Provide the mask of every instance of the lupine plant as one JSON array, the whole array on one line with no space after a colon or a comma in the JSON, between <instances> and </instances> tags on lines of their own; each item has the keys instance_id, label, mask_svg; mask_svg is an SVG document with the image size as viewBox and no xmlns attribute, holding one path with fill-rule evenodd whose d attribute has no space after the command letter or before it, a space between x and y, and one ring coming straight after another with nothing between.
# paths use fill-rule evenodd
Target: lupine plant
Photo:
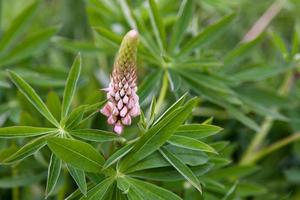
<instances>
[{"instance_id":1,"label":"lupine plant","mask_svg":"<svg viewBox=\"0 0 300 200\"><path fill-rule=\"evenodd\" d=\"M234 0L145 0L66 0L62 1L12 0L8 1L0 0L0 199L25 200L56 199L77 200L89 199L134 200L178 199L189 200L270 200L287 199L296 200L300 199L299 96L299 33L299 0L238 1Z\"/></svg>"}]
</instances>

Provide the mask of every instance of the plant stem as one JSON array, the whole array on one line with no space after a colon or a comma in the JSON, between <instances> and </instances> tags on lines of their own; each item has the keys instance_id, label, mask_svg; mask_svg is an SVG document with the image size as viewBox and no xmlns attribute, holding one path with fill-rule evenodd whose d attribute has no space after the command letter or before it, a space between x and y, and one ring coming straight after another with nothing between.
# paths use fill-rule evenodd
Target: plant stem
<instances>
[{"instance_id":1,"label":"plant stem","mask_svg":"<svg viewBox=\"0 0 300 200\"><path fill-rule=\"evenodd\" d=\"M156 104L155 113L158 113L160 110L162 105L165 98L168 87L168 76L167 71L165 71L163 76L162 85L159 95L158 100Z\"/></svg>"},{"instance_id":2,"label":"plant stem","mask_svg":"<svg viewBox=\"0 0 300 200\"><path fill-rule=\"evenodd\" d=\"M272 117L269 116L264 119L259 132L257 132L252 140L240 162L241 165L253 164L253 157L256 157L256 154L259 154L259 150L268 134L273 124L274 120ZM293 71L288 71L286 74L285 79L280 87L278 91L278 94L282 96L286 96L290 90L293 84L294 74L293 76Z\"/></svg>"},{"instance_id":3,"label":"plant stem","mask_svg":"<svg viewBox=\"0 0 300 200\"><path fill-rule=\"evenodd\" d=\"M298 140L300 140L300 132L298 132L279 141L261 150L252 157L250 161L251 163L255 163L256 162L265 156L287 145Z\"/></svg>"}]
</instances>

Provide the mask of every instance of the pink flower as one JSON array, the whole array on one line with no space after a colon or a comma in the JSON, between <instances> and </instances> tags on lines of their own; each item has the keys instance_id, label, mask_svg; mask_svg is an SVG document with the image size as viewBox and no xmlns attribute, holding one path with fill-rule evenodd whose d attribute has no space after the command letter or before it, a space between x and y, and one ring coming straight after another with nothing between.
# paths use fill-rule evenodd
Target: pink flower
<instances>
[{"instance_id":1,"label":"pink flower","mask_svg":"<svg viewBox=\"0 0 300 200\"><path fill-rule=\"evenodd\" d=\"M139 98L136 93L137 92L136 79L137 79L136 72L136 55L138 43L138 32L134 30L130 30L124 37L120 47L119 51L115 60L113 71L110 78L111 81L108 88L102 89L107 92L107 97L108 101L105 106L101 110L102 115L108 116L107 123L114 126L114 131L118 134L122 134L125 125L130 125L132 121L132 117L135 117L141 114L140 113Z\"/></svg>"}]
</instances>

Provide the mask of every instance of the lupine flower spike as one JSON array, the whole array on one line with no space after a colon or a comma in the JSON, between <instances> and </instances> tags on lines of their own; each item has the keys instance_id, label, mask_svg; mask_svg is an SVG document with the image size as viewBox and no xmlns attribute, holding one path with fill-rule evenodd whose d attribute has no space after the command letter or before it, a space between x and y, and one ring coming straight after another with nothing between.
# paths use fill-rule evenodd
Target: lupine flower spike
<instances>
[{"instance_id":1,"label":"lupine flower spike","mask_svg":"<svg viewBox=\"0 0 300 200\"><path fill-rule=\"evenodd\" d=\"M102 89L107 92L107 97L108 101L105 106L101 109L101 113L108 117L107 123L114 126L114 131L118 134L122 133L125 125L130 125L133 117L139 116L140 112L139 99L136 93L137 91L136 78L137 80L136 69L136 57L138 42L138 31L132 30L127 33L123 39L118 53L115 59L113 71L110 77L110 83L108 88Z\"/></svg>"}]
</instances>

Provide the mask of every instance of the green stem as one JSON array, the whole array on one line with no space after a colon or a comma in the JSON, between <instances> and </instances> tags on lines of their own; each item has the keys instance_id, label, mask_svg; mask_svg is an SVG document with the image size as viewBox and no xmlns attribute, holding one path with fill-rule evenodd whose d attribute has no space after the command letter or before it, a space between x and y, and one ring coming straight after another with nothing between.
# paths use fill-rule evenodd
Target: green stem
<instances>
[{"instance_id":1,"label":"green stem","mask_svg":"<svg viewBox=\"0 0 300 200\"><path fill-rule=\"evenodd\" d=\"M240 164L244 165L249 164L249 160L250 161L252 156L254 156L255 152L258 151L262 143L266 137L273 124L273 118L269 117L266 117L263 122L261 126L260 131L255 134L255 136L248 147L245 154L240 162Z\"/></svg>"},{"instance_id":2,"label":"green stem","mask_svg":"<svg viewBox=\"0 0 300 200\"><path fill-rule=\"evenodd\" d=\"M249 161L249 163L254 163L256 162L267 155L289 144L298 140L300 140L300 132L294 134L283 139L261 150L254 155Z\"/></svg>"},{"instance_id":3,"label":"green stem","mask_svg":"<svg viewBox=\"0 0 300 200\"><path fill-rule=\"evenodd\" d=\"M158 100L156 104L155 113L158 113L160 110L165 98L168 87L168 76L167 71L165 71L163 76L162 85L159 96Z\"/></svg>"},{"instance_id":4,"label":"green stem","mask_svg":"<svg viewBox=\"0 0 300 200\"><path fill-rule=\"evenodd\" d=\"M264 120L262 124L259 132L257 132L252 140L240 162L240 164L244 165L251 164L254 156L255 157L257 156L256 155L264 142L264 141L268 134L273 124L274 120L273 118L268 116ZM286 96L289 92L293 84L293 80L294 76L293 75L293 71L288 71L286 74L285 79L282 84L278 90L278 94L282 96Z\"/></svg>"}]
</instances>

